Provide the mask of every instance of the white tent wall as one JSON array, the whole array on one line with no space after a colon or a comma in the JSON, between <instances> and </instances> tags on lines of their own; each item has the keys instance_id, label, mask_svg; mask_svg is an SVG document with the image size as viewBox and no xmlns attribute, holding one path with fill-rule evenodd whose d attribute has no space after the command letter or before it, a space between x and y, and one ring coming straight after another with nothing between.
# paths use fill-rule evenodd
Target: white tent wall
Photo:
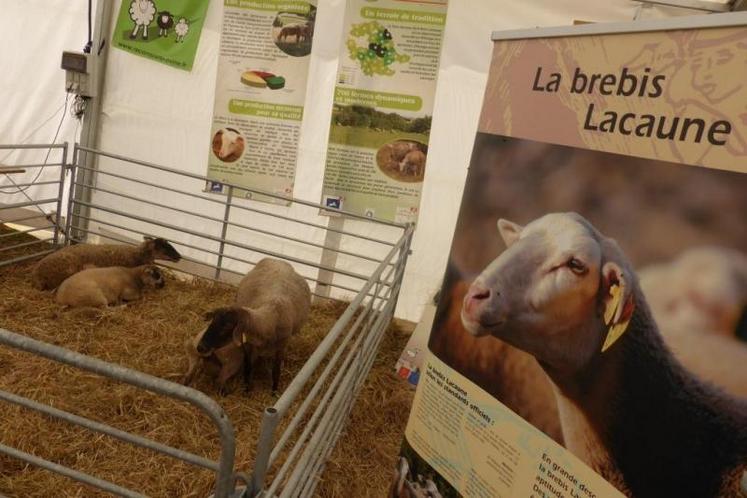
<instances>
[{"instance_id":1,"label":"white tent wall","mask_svg":"<svg viewBox=\"0 0 747 498\"><path fill-rule=\"evenodd\" d=\"M0 0L0 7L3 13L0 24L0 93L3 102L0 111L0 144L35 143L51 143L62 118L66 100L64 72L59 68L62 50L82 50L87 40L87 17L88 7L86 1L44 0ZM39 173L38 181L53 181L59 177L59 168L49 168L48 170L28 169L24 174L0 175L0 204L23 202L27 198L14 187L13 183L31 183ZM46 150L0 151L0 165L42 164L48 154ZM68 100L68 110L57 137L57 142L75 142L78 122L69 115L73 100L72 95ZM54 197L57 193L57 186L30 187L25 193L35 199ZM48 159L48 163L59 162L61 157L58 151L52 151ZM48 212L57 208L52 204L42 206Z\"/></svg>"},{"instance_id":2,"label":"white tent wall","mask_svg":"<svg viewBox=\"0 0 747 498\"><path fill-rule=\"evenodd\" d=\"M396 316L417 321L423 305L430 300L439 286L447 259L482 100L491 50L490 33L495 30L571 24L575 19L602 22L634 19L640 4L634 1L536 0L532 1L486 0L468 2L453 0L449 7L421 207L421 212ZM106 71L99 143L99 149L201 175L206 169L220 33L222 1L211 1L192 72L185 72L111 48ZM80 0L0 0L5 9L2 24L0 62L5 70L0 83L5 100L0 116L3 143L51 141L60 114L33 133L29 133L64 103L64 73L58 68L61 50L80 50L86 39L87 2ZM294 197L315 202L320 200L329 122L345 0L320 0L300 144ZM317 262L321 255L320 249L280 242L272 237L236 229L228 234L254 246ZM323 244L324 230L244 213L235 220ZM256 208L326 224L328 220L298 206L287 207L243 201ZM130 182L99 174L98 186L152 199L155 190L145 186L134 192ZM138 178L198 193L203 185L192 179L173 186L174 176L137 170ZM396 232L390 227L374 227L370 223L346 220L344 228L378 238L389 238ZM134 214L156 214L172 221L178 214L119 199L115 205ZM102 157L100 169L126 175L140 167ZM373 265L341 255L338 266L357 273L369 273ZM640 16L647 18L692 14L684 9L644 8ZM376 245L346 238L341 248L372 255ZM214 223L189 219L189 228L215 236L221 234ZM188 210L192 207L188 198L167 196L154 200ZM75 122L67 118L57 141L74 141ZM181 241L215 250L217 243L182 234ZM255 261L261 256L230 247L226 253ZM336 278L335 283L358 288L362 282L347 278ZM96 193L94 201L112 203L114 196ZM243 272L247 266L227 259L226 266ZM208 214L222 219L223 208L217 203ZM116 216L98 212L95 217L116 223ZM313 267L298 267L308 277L317 276ZM0 202L16 202L14 197L0 194ZM332 295L350 297L352 293L338 289ZM114 1L115 14L121 2ZM9 182L0 177L0 186Z\"/></svg>"}]
</instances>

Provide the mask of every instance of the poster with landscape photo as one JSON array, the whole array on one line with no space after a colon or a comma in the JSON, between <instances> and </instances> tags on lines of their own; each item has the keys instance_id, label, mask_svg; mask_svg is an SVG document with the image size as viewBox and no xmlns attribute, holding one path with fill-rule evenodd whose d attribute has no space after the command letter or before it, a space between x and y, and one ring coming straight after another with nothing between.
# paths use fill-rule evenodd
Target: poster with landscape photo
<instances>
[{"instance_id":1,"label":"poster with landscape photo","mask_svg":"<svg viewBox=\"0 0 747 498\"><path fill-rule=\"evenodd\" d=\"M447 0L402 2L387 0L372 3L365 0L353 0L346 5L343 38L341 45L324 179L322 202L331 212L335 209L397 222L414 222L418 216L422 183L426 173L428 148L435 92L447 7Z\"/></svg>"}]
</instances>

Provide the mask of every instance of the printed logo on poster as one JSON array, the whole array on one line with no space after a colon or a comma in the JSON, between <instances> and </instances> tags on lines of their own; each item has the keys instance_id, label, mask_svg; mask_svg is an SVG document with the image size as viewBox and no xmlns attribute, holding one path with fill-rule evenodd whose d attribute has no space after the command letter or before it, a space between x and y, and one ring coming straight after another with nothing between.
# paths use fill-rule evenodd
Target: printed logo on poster
<instances>
[{"instance_id":1,"label":"printed logo on poster","mask_svg":"<svg viewBox=\"0 0 747 498\"><path fill-rule=\"evenodd\" d=\"M400 223L406 223L413 222L417 220L419 208L412 206L397 206L395 216L395 222Z\"/></svg>"},{"instance_id":2,"label":"printed logo on poster","mask_svg":"<svg viewBox=\"0 0 747 498\"><path fill-rule=\"evenodd\" d=\"M293 191L292 187L284 187L286 188L275 189L273 193L280 196L285 197L291 197Z\"/></svg>"},{"instance_id":3,"label":"printed logo on poster","mask_svg":"<svg viewBox=\"0 0 747 498\"><path fill-rule=\"evenodd\" d=\"M343 198L340 196L324 196L324 206L330 209L341 210L343 203Z\"/></svg>"},{"instance_id":4,"label":"printed logo on poster","mask_svg":"<svg viewBox=\"0 0 747 498\"><path fill-rule=\"evenodd\" d=\"M375 216L375 210L372 208L365 208L364 213L363 213L365 217L370 218L374 218Z\"/></svg>"},{"instance_id":5,"label":"printed logo on poster","mask_svg":"<svg viewBox=\"0 0 747 498\"><path fill-rule=\"evenodd\" d=\"M223 193L223 184L219 182L211 181L207 181L206 189L208 192L215 193Z\"/></svg>"}]
</instances>

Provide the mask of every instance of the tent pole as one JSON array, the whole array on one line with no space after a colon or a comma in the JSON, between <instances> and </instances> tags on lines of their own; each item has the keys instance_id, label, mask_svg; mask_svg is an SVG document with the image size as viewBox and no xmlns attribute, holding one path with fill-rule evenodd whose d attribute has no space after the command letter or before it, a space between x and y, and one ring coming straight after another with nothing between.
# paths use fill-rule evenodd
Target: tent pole
<instances>
[{"instance_id":1,"label":"tent pole","mask_svg":"<svg viewBox=\"0 0 747 498\"><path fill-rule=\"evenodd\" d=\"M113 0L97 0L94 21L94 30L89 61L91 86L94 90L94 96L88 100L83 118L80 140L81 146L96 149L98 144L106 65L110 42L110 31L113 7ZM76 202L73 206L73 213L67 213L74 218L72 226L88 229L88 219L91 209ZM79 151L77 163L93 170L98 167L98 158L96 154L91 154L84 151ZM92 185L94 181L95 171L81 169L77 170L78 182L85 185ZM86 188L75 189L75 201L91 202L91 190ZM80 238L80 234L74 234L74 238Z\"/></svg>"},{"instance_id":2,"label":"tent pole","mask_svg":"<svg viewBox=\"0 0 747 498\"><path fill-rule=\"evenodd\" d=\"M334 230L327 230L325 237L324 247L321 258L321 264L330 267L336 267L338 252L336 251L340 248L341 240L341 235L340 231L344 230L345 217L331 215L328 219L328 227ZM331 284L334 277L334 273L327 270L320 270L317 279L317 284L314 291L316 300L323 298L327 298L330 296Z\"/></svg>"}]
</instances>

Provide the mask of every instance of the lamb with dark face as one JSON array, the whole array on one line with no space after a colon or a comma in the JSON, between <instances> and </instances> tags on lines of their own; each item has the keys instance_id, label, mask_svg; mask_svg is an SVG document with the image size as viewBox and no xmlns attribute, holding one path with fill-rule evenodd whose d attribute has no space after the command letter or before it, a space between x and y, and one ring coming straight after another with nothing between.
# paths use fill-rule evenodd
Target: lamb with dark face
<instances>
[{"instance_id":1,"label":"lamb with dark face","mask_svg":"<svg viewBox=\"0 0 747 498\"><path fill-rule=\"evenodd\" d=\"M237 307L231 308L228 307L224 308L219 308L209 312L205 316L206 320L210 320L210 324L196 345L197 352L202 356L206 356L212 354L215 350L230 344L232 342L238 346L243 344L242 336L248 332L248 322L249 312L241 308Z\"/></svg>"},{"instance_id":2,"label":"lamb with dark face","mask_svg":"<svg viewBox=\"0 0 747 498\"><path fill-rule=\"evenodd\" d=\"M159 36L168 36L168 32L174 25L174 19L171 13L167 11L162 11L158 13L157 19L157 23L159 27Z\"/></svg>"},{"instance_id":3,"label":"lamb with dark face","mask_svg":"<svg viewBox=\"0 0 747 498\"><path fill-rule=\"evenodd\" d=\"M300 331L308 315L310 307L310 290L305 279L296 273L291 265L283 261L266 258L259 262L244 278L240 284L234 305L215 309L207 313L205 318L210 321L209 325L192 340L187 342L186 347L189 359L189 368L182 381L188 385L203 366L210 365L218 368L218 385L221 392L226 393L226 383L243 369L245 381L248 387L253 365L259 357L271 357L273 361L272 390L277 393L281 368L289 338Z\"/></svg>"}]
</instances>

